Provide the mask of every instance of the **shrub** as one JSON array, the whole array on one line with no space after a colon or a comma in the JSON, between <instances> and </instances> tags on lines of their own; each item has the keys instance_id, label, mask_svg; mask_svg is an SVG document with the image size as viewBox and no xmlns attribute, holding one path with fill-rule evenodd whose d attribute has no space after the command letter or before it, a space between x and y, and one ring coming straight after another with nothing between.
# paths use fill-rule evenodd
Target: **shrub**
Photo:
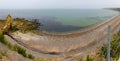
<instances>
[{"instance_id":1,"label":"shrub","mask_svg":"<svg viewBox=\"0 0 120 61\"><path fill-rule=\"evenodd\" d=\"M13 25L11 31L15 31L19 30L17 27L17 25Z\"/></svg>"},{"instance_id":2,"label":"shrub","mask_svg":"<svg viewBox=\"0 0 120 61\"><path fill-rule=\"evenodd\" d=\"M113 60L118 60L120 55L120 31L118 32L114 35L113 36L112 40L111 38L111 42L110 45L111 43L110 50L110 55ZM103 45L103 47L101 47L100 51L99 55L100 53L100 56L106 58L107 54L107 45Z\"/></svg>"},{"instance_id":3,"label":"shrub","mask_svg":"<svg viewBox=\"0 0 120 61\"><path fill-rule=\"evenodd\" d=\"M5 56L7 57L7 52L5 51L0 51L0 59L4 58L2 57Z\"/></svg>"},{"instance_id":4,"label":"shrub","mask_svg":"<svg viewBox=\"0 0 120 61\"><path fill-rule=\"evenodd\" d=\"M43 58L38 58L37 61L49 61L47 59Z\"/></svg>"},{"instance_id":5,"label":"shrub","mask_svg":"<svg viewBox=\"0 0 120 61\"><path fill-rule=\"evenodd\" d=\"M2 51L0 52L2 56L7 56L7 52L6 51Z\"/></svg>"},{"instance_id":6,"label":"shrub","mask_svg":"<svg viewBox=\"0 0 120 61\"><path fill-rule=\"evenodd\" d=\"M12 32L17 31L18 31L18 30L24 33L25 32L34 30L38 30L41 25L42 24L38 21L40 20L35 19L30 21L25 19L19 18L14 19L14 22L13 22L11 31L14 31Z\"/></svg>"},{"instance_id":7,"label":"shrub","mask_svg":"<svg viewBox=\"0 0 120 61\"><path fill-rule=\"evenodd\" d=\"M9 43L8 46L9 49L13 51L15 51L14 48L14 46Z\"/></svg>"},{"instance_id":8,"label":"shrub","mask_svg":"<svg viewBox=\"0 0 120 61\"><path fill-rule=\"evenodd\" d=\"M88 55L86 59L86 61L94 61L94 58L93 58Z\"/></svg>"},{"instance_id":9,"label":"shrub","mask_svg":"<svg viewBox=\"0 0 120 61\"><path fill-rule=\"evenodd\" d=\"M14 45L14 50L16 51L23 56L29 58L30 59L34 59L35 57L33 55L29 54L26 53L26 50L21 47L17 45Z\"/></svg>"},{"instance_id":10,"label":"shrub","mask_svg":"<svg viewBox=\"0 0 120 61\"><path fill-rule=\"evenodd\" d=\"M29 54L28 53L28 58L33 59L35 58L33 55Z\"/></svg>"},{"instance_id":11,"label":"shrub","mask_svg":"<svg viewBox=\"0 0 120 61\"><path fill-rule=\"evenodd\" d=\"M4 40L4 35L2 34L0 34L0 42L6 45L10 44L9 43L8 41Z\"/></svg>"},{"instance_id":12,"label":"shrub","mask_svg":"<svg viewBox=\"0 0 120 61\"><path fill-rule=\"evenodd\" d=\"M14 45L14 50L17 51L17 52L25 57L27 57L26 50L21 47L17 45Z\"/></svg>"},{"instance_id":13,"label":"shrub","mask_svg":"<svg viewBox=\"0 0 120 61\"><path fill-rule=\"evenodd\" d=\"M2 59L2 55L0 53L0 59Z\"/></svg>"},{"instance_id":14,"label":"shrub","mask_svg":"<svg viewBox=\"0 0 120 61\"><path fill-rule=\"evenodd\" d=\"M0 34L0 41L3 41L4 39L4 35L2 34Z\"/></svg>"}]
</instances>

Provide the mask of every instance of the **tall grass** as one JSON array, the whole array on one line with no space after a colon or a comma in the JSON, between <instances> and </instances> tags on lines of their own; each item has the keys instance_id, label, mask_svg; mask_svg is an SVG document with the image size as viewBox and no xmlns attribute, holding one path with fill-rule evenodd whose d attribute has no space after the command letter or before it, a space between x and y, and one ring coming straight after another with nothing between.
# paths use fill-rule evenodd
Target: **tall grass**
<instances>
[{"instance_id":1,"label":"tall grass","mask_svg":"<svg viewBox=\"0 0 120 61\"><path fill-rule=\"evenodd\" d=\"M34 59L35 57L33 55L29 54L27 54L25 49L16 44L17 45L13 45L8 41L4 39L4 35L0 34L0 42L7 46L10 50L15 51L25 57L30 59Z\"/></svg>"},{"instance_id":2,"label":"tall grass","mask_svg":"<svg viewBox=\"0 0 120 61\"><path fill-rule=\"evenodd\" d=\"M0 51L0 59L4 58L2 57L4 56L8 57L8 55L6 51Z\"/></svg>"},{"instance_id":3,"label":"tall grass","mask_svg":"<svg viewBox=\"0 0 120 61\"><path fill-rule=\"evenodd\" d=\"M110 54L112 59L116 61L119 59L120 55L120 31L116 33L111 40L111 41L110 45L111 43L110 50ZM104 45L100 50L100 56L106 58L107 54L107 45Z\"/></svg>"},{"instance_id":4,"label":"tall grass","mask_svg":"<svg viewBox=\"0 0 120 61\"><path fill-rule=\"evenodd\" d=\"M94 61L94 58L93 58L88 55L86 59L86 61Z\"/></svg>"},{"instance_id":5,"label":"tall grass","mask_svg":"<svg viewBox=\"0 0 120 61\"><path fill-rule=\"evenodd\" d=\"M4 40L4 35L2 34L0 34L0 41Z\"/></svg>"}]
</instances>

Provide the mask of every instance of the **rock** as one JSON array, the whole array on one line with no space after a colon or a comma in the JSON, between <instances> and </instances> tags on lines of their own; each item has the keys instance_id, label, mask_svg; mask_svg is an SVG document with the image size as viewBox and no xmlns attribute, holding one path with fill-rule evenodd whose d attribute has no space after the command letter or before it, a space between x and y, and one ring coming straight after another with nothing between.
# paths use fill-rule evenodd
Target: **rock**
<instances>
[{"instance_id":1,"label":"rock","mask_svg":"<svg viewBox=\"0 0 120 61\"><path fill-rule=\"evenodd\" d=\"M12 26L12 18L10 14L9 14L6 19L6 21L5 26L1 29L2 33L5 33L9 31L9 30Z\"/></svg>"}]
</instances>

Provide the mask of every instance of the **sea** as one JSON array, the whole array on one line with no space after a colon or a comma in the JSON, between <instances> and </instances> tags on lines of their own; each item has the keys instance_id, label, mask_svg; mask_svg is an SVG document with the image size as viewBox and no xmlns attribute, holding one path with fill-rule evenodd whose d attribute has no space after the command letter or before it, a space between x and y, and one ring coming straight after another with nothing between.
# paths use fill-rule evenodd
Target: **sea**
<instances>
[{"instance_id":1,"label":"sea","mask_svg":"<svg viewBox=\"0 0 120 61\"><path fill-rule=\"evenodd\" d=\"M58 33L63 32L68 32L79 31L93 26L97 26L96 25L101 23L113 17L118 14L118 12L110 10L104 9L0 9L0 19L6 19L6 17L9 13L13 18L24 18L31 21L31 20L36 19L38 19L41 24L42 24L39 29L43 31L50 32L54 32Z\"/></svg>"}]
</instances>

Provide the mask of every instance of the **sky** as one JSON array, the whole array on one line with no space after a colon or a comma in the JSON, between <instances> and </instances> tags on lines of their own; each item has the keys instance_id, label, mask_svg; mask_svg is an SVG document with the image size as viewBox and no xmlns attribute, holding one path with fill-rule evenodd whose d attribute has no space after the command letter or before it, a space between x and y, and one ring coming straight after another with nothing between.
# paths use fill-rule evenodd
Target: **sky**
<instances>
[{"instance_id":1,"label":"sky","mask_svg":"<svg viewBox=\"0 0 120 61\"><path fill-rule=\"evenodd\" d=\"M118 7L119 9L120 5L120 0L0 0L0 9L96 9L107 8L116 7L114 8Z\"/></svg>"}]
</instances>

